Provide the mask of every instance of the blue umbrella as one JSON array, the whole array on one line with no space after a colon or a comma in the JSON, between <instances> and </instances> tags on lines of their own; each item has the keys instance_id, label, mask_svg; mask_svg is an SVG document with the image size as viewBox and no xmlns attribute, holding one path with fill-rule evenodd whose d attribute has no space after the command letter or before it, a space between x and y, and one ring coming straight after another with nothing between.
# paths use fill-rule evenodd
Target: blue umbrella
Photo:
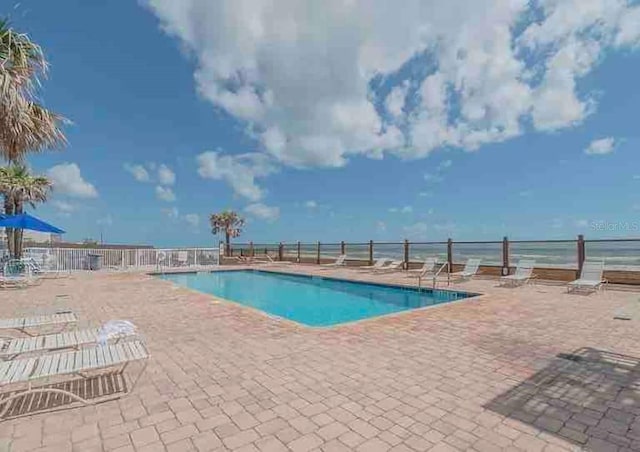
<instances>
[{"instance_id":1,"label":"blue umbrella","mask_svg":"<svg viewBox=\"0 0 640 452\"><path fill-rule=\"evenodd\" d=\"M0 219L0 227L28 230L61 234L66 232L58 228L41 220L26 213L12 216L2 216Z\"/></svg>"}]
</instances>

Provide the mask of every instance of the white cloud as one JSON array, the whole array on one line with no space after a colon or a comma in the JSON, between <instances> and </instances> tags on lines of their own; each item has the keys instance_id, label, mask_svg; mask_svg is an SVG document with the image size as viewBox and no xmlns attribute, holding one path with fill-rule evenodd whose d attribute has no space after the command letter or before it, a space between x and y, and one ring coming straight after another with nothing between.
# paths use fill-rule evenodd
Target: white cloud
<instances>
[{"instance_id":1,"label":"white cloud","mask_svg":"<svg viewBox=\"0 0 640 452\"><path fill-rule=\"evenodd\" d=\"M269 157L263 154L255 153L232 155L224 155L220 152L208 151L197 156L198 172L201 177L218 180L222 180L229 184L237 195L242 196L252 201L259 201L264 195L264 191L256 182L257 178L265 177L277 170Z\"/></svg>"},{"instance_id":2,"label":"white cloud","mask_svg":"<svg viewBox=\"0 0 640 452\"><path fill-rule=\"evenodd\" d=\"M428 228L426 223L419 222L408 226L405 226L403 229L405 234L407 238L412 239L422 239L426 238L427 234Z\"/></svg>"},{"instance_id":3,"label":"white cloud","mask_svg":"<svg viewBox=\"0 0 640 452\"><path fill-rule=\"evenodd\" d=\"M141 182L149 182L151 179L149 173L143 165L135 164L134 165L127 163L124 164L124 169L132 175L136 181Z\"/></svg>"},{"instance_id":4,"label":"white cloud","mask_svg":"<svg viewBox=\"0 0 640 452\"><path fill-rule=\"evenodd\" d=\"M270 222L276 221L279 216L281 210L277 207L273 207L260 203L254 203L245 207L245 212L254 217L260 219Z\"/></svg>"},{"instance_id":5,"label":"white cloud","mask_svg":"<svg viewBox=\"0 0 640 452\"><path fill-rule=\"evenodd\" d=\"M55 200L54 199L53 204L58 211L62 213L70 213L76 210L76 206L68 202L59 200Z\"/></svg>"},{"instance_id":6,"label":"white cloud","mask_svg":"<svg viewBox=\"0 0 640 452\"><path fill-rule=\"evenodd\" d=\"M317 202L313 200L308 200L310 201L306 201L304 205L305 205L306 208L310 209L314 209L318 207L318 206Z\"/></svg>"},{"instance_id":7,"label":"white cloud","mask_svg":"<svg viewBox=\"0 0 640 452\"><path fill-rule=\"evenodd\" d=\"M437 183L442 181L443 179L442 175L430 173L425 173L424 176L424 180L430 183Z\"/></svg>"},{"instance_id":8,"label":"white cloud","mask_svg":"<svg viewBox=\"0 0 640 452\"><path fill-rule=\"evenodd\" d=\"M387 110L394 116L398 117L398 116L402 115L404 105L405 105L407 93L408 93L408 83L406 82L402 84L393 88L389 94L385 102Z\"/></svg>"},{"instance_id":9,"label":"white cloud","mask_svg":"<svg viewBox=\"0 0 640 452\"><path fill-rule=\"evenodd\" d=\"M114 223L112 216L109 214L108 214L104 217L100 218L97 220L96 221L97 224L103 226L109 226L113 225L113 221Z\"/></svg>"},{"instance_id":10,"label":"white cloud","mask_svg":"<svg viewBox=\"0 0 640 452\"><path fill-rule=\"evenodd\" d=\"M448 159L443 161L438 165L437 169L442 172L443 171L451 167L453 163L452 160Z\"/></svg>"},{"instance_id":11,"label":"white cloud","mask_svg":"<svg viewBox=\"0 0 640 452\"><path fill-rule=\"evenodd\" d=\"M192 214L188 214L184 215L184 219L191 227L196 228L199 226L200 222L200 217L198 214L190 213Z\"/></svg>"},{"instance_id":12,"label":"white cloud","mask_svg":"<svg viewBox=\"0 0 640 452\"><path fill-rule=\"evenodd\" d=\"M405 205L405 206L397 208L396 207L390 208L387 210L391 213L397 213L408 214L413 212L413 207L409 205Z\"/></svg>"},{"instance_id":13,"label":"white cloud","mask_svg":"<svg viewBox=\"0 0 640 452\"><path fill-rule=\"evenodd\" d=\"M613 137L606 138L595 140L591 142L584 152L590 155L604 155L612 153L614 151L616 142Z\"/></svg>"},{"instance_id":14,"label":"white cloud","mask_svg":"<svg viewBox=\"0 0 640 452\"><path fill-rule=\"evenodd\" d=\"M157 198L163 201L170 202L176 201L176 197L173 191L170 187L164 187L160 185L157 185L155 189L156 195Z\"/></svg>"},{"instance_id":15,"label":"white cloud","mask_svg":"<svg viewBox=\"0 0 640 452\"><path fill-rule=\"evenodd\" d=\"M387 151L405 158L420 158L443 146L474 150L484 144L505 141L531 130L550 131L573 126L583 120L598 107L591 94L577 90L579 80L593 71L607 53L623 47L634 50L640 42L640 8L625 0L432 0L406 0L400 9L380 0L324 1L272 0L142 0L159 19L163 30L178 39L196 60L195 81L199 95L244 123L248 134L257 140L261 150L290 166L342 166L354 154L378 158ZM383 99L372 80L387 81ZM259 190L253 185L249 199L259 199Z\"/></svg>"},{"instance_id":16,"label":"white cloud","mask_svg":"<svg viewBox=\"0 0 640 452\"><path fill-rule=\"evenodd\" d=\"M588 227L589 225L589 224L588 220L584 219L580 219L575 222L576 227L579 228L584 229Z\"/></svg>"},{"instance_id":17,"label":"white cloud","mask_svg":"<svg viewBox=\"0 0 640 452\"><path fill-rule=\"evenodd\" d=\"M384 233L387 231L387 227L385 222L381 221L378 221L376 224L376 231L379 233Z\"/></svg>"},{"instance_id":18,"label":"white cloud","mask_svg":"<svg viewBox=\"0 0 640 452\"><path fill-rule=\"evenodd\" d=\"M433 196L433 192L429 191L418 192L418 196L424 198L432 197Z\"/></svg>"},{"instance_id":19,"label":"white cloud","mask_svg":"<svg viewBox=\"0 0 640 452\"><path fill-rule=\"evenodd\" d=\"M168 217L172 219L177 219L179 216L179 211L177 207L170 207L172 208L167 208L161 209L161 212Z\"/></svg>"},{"instance_id":20,"label":"white cloud","mask_svg":"<svg viewBox=\"0 0 640 452\"><path fill-rule=\"evenodd\" d=\"M53 183L53 187L56 193L67 195L71 197L82 198L96 198L98 195L96 188L90 183L83 179L79 166L74 163L63 163L50 168L46 173Z\"/></svg>"},{"instance_id":21,"label":"white cloud","mask_svg":"<svg viewBox=\"0 0 640 452\"><path fill-rule=\"evenodd\" d=\"M562 219L556 218L551 221L551 228L556 229L560 229L564 227L564 222Z\"/></svg>"},{"instance_id":22,"label":"white cloud","mask_svg":"<svg viewBox=\"0 0 640 452\"><path fill-rule=\"evenodd\" d=\"M523 190L518 193L520 197L530 197L533 195L533 191L531 190Z\"/></svg>"},{"instance_id":23,"label":"white cloud","mask_svg":"<svg viewBox=\"0 0 640 452\"><path fill-rule=\"evenodd\" d=\"M174 185L176 178L175 174L171 168L164 164L161 164L158 168L158 180L161 185Z\"/></svg>"}]
</instances>

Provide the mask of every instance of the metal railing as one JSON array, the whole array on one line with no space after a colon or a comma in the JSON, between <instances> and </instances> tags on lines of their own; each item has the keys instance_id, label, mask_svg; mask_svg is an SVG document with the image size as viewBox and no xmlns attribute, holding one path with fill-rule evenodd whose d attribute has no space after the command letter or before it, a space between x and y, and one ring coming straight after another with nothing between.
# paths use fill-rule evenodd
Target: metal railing
<instances>
[{"instance_id":1,"label":"metal railing","mask_svg":"<svg viewBox=\"0 0 640 452\"><path fill-rule=\"evenodd\" d=\"M439 264L447 263L447 271L455 271L470 258L481 259L481 272L496 276L509 274L521 258L535 260L536 271L551 279L566 279L574 277L579 274L586 259L604 260L607 272L615 272L621 282L640 284L640 238L608 239L586 240L582 234L575 239L569 240L510 240L506 237L499 241L456 241L449 239L445 241L359 242L316 242L312 243L288 242L255 245L250 242L242 244L232 244L230 251L239 250L243 252L256 255L267 251L275 259L295 262L320 264L334 260L339 254L347 254L347 265L372 265L377 258L386 258L404 261L404 269L417 268L427 257L435 257Z\"/></svg>"},{"instance_id":2,"label":"metal railing","mask_svg":"<svg viewBox=\"0 0 640 452\"><path fill-rule=\"evenodd\" d=\"M87 270L91 269L91 260L93 256L99 256L101 268L124 269L153 269L217 265L219 261L219 248L192 248L158 249L147 248L129 249L74 248L47 248L31 247L24 250L24 256L33 260L39 265L50 270L66 271Z\"/></svg>"}]
</instances>

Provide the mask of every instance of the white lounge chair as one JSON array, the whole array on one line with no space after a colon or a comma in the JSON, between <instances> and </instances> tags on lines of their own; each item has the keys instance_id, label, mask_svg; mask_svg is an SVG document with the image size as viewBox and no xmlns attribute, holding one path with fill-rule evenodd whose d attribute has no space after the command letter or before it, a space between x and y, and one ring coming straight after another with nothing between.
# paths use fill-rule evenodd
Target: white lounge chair
<instances>
[{"instance_id":1,"label":"white lounge chair","mask_svg":"<svg viewBox=\"0 0 640 452\"><path fill-rule=\"evenodd\" d=\"M388 265L379 267L379 268L373 270L374 273L382 273L399 271L403 270L404 262L400 260L393 260L395 261L391 261Z\"/></svg>"},{"instance_id":2,"label":"white lounge chair","mask_svg":"<svg viewBox=\"0 0 640 452\"><path fill-rule=\"evenodd\" d=\"M46 254L41 257L41 263L33 256L23 258L22 262L29 267L31 274L40 277L49 277L53 278L71 276L69 271L64 272L59 270L57 264L52 256Z\"/></svg>"},{"instance_id":3,"label":"white lounge chair","mask_svg":"<svg viewBox=\"0 0 640 452\"><path fill-rule=\"evenodd\" d=\"M465 280L473 278L476 275L480 265L481 259L468 259L463 270L459 272L450 273L449 278L455 280Z\"/></svg>"},{"instance_id":4,"label":"white lounge chair","mask_svg":"<svg viewBox=\"0 0 640 452\"><path fill-rule=\"evenodd\" d=\"M357 267L355 268L356 270L367 271L375 270L385 266L386 263L390 261L390 259L386 258L378 258L373 265L363 266Z\"/></svg>"},{"instance_id":5,"label":"white lounge chair","mask_svg":"<svg viewBox=\"0 0 640 452\"><path fill-rule=\"evenodd\" d=\"M264 255L254 259L254 263L266 265L289 265L293 264L293 262L287 261L277 261L273 259L270 255L266 254Z\"/></svg>"},{"instance_id":6,"label":"white lounge chair","mask_svg":"<svg viewBox=\"0 0 640 452\"><path fill-rule=\"evenodd\" d=\"M416 276L423 277L429 274L433 274L435 271L436 263L436 259L432 257L428 257L430 258L425 259L423 266L419 268L415 269L410 269L407 271L410 276Z\"/></svg>"},{"instance_id":7,"label":"white lounge chair","mask_svg":"<svg viewBox=\"0 0 640 452\"><path fill-rule=\"evenodd\" d=\"M567 290L568 292L573 291L587 290L588 291L595 291L601 288L608 281L603 278L604 266L604 261L600 260L598 261L584 261L581 273L579 279L572 282L568 283Z\"/></svg>"},{"instance_id":8,"label":"white lounge chair","mask_svg":"<svg viewBox=\"0 0 640 452\"><path fill-rule=\"evenodd\" d=\"M177 256L177 260L178 266L187 266L188 262L188 252L183 250L184 251L178 251Z\"/></svg>"},{"instance_id":9,"label":"white lounge chair","mask_svg":"<svg viewBox=\"0 0 640 452\"><path fill-rule=\"evenodd\" d=\"M332 268L341 267L346 265L346 254L342 254L337 257L335 262L326 264L321 264L321 266L319 267L326 268Z\"/></svg>"},{"instance_id":10,"label":"white lounge chair","mask_svg":"<svg viewBox=\"0 0 640 452\"><path fill-rule=\"evenodd\" d=\"M77 349L85 345L95 344L100 341L102 329L100 328L85 329L38 336L13 338L0 338L0 360L11 360L21 355L35 353L42 353L57 350L73 348ZM137 336L132 332L125 331L119 332L109 337L109 341L117 343L122 339Z\"/></svg>"},{"instance_id":11,"label":"white lounge chair","mask_svg":"<svg viewBox=\"0 0 640 452\"><path fill-rule=\"evenodd\" d=\"M0 362L0 418L20 416L71 407L76 404L87 405L114 399L132 391L147 365L149 354L143 342L136 340L107 345L100 345L75 351L61 352ZM125 369L131 368L130 363L144 361L139 373L133 378L126 378Z\"/></svg>"},{"instance_id":12,"label":"white lounge chair","mask_svg":"<svg viewBox=\"0 0 640 452\"><path fill-rule=\"evenodd\" d=\"M11 260L4 263L2 275L0 275L0 287L7 288L22 288L37 284L42 281L32 272L32 268L29 264L24 262L21 260Z\"/></svg>"},{"instance_id":13,"label":"white lounge chair","mask_svg":"<svg viewBox=\"0 0 640 452\"><path fill-rule=\"evenodd\" d=\"M0 330L13 330L24 334L28 336L35 336L30 334L29 330L45 327L59 326L63 329L72 324L76 324L78 320L76 315L72 312L54 314L6 319L0 319Z\"/></svg>"},{"instance_id":14,"label":"white lounge chair","mask_svg":"<svg viewBox=\"0 0 640 452\"><path fill-rule=\"evenodd\" d=\"M533 278L534 278L533 271L535 264L534 260L527 259L523 259L517 264L516 269L514 274L501 277L500 281L500 285L507 286L515 287L526 284Z\"/></svg>"}]
</instances>

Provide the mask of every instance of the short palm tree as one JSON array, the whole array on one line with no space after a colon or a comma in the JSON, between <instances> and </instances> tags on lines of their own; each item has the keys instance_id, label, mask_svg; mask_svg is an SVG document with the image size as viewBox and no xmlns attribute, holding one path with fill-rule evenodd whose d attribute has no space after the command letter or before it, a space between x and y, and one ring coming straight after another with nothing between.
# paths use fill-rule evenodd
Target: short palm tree
<instances>
[{"instance_id":1,"label":"short palm tree","mask_svg":"<svg viewBox=\"0 0 640 452\"><path fill-rule=\"evenodd\" d=\"M28 152L37 152L65 144L66 140L61 128L62 123L69 122L61 116L48 110L36 102L35 88L39 86L39 76L46 76L47 63L40 47L29 39L28 35L18 33L10 27L6 20L0 20L0 156L10 162L20 162Z\"/></svg>"},{"instance_id":2,"label":"short palm tree","mask_svg":"<svg viewBox=\"0 0 640 452\"><path fill-rule=\"evenodd\" d=\"M212 230L212 234L217 234L221 232L225 233L225 253L228 255L230 251L230 239L240 235L245 222L245 220L239 216L237 212L227 210L219 213L210 214L210 223Z\"/></svg>"},{"instance_id":3,"label":"short palm tree","mask_svg":"<svg viewBox=\"0 0 640 452\"><path fill-rule=\"evenodd\" d=\"M4 198L4 210L6 215L17 215L23 213L25 204L35 207L36 203L45 202L51 190L52 186L51 182L44 176L31 175L25 165L11 165L9 166L0 168L0 192ZM23 231L10 228L6 228L8 250L13 258L20 258L22 254L22 247Z\"/></svg>"}]
</instances>

